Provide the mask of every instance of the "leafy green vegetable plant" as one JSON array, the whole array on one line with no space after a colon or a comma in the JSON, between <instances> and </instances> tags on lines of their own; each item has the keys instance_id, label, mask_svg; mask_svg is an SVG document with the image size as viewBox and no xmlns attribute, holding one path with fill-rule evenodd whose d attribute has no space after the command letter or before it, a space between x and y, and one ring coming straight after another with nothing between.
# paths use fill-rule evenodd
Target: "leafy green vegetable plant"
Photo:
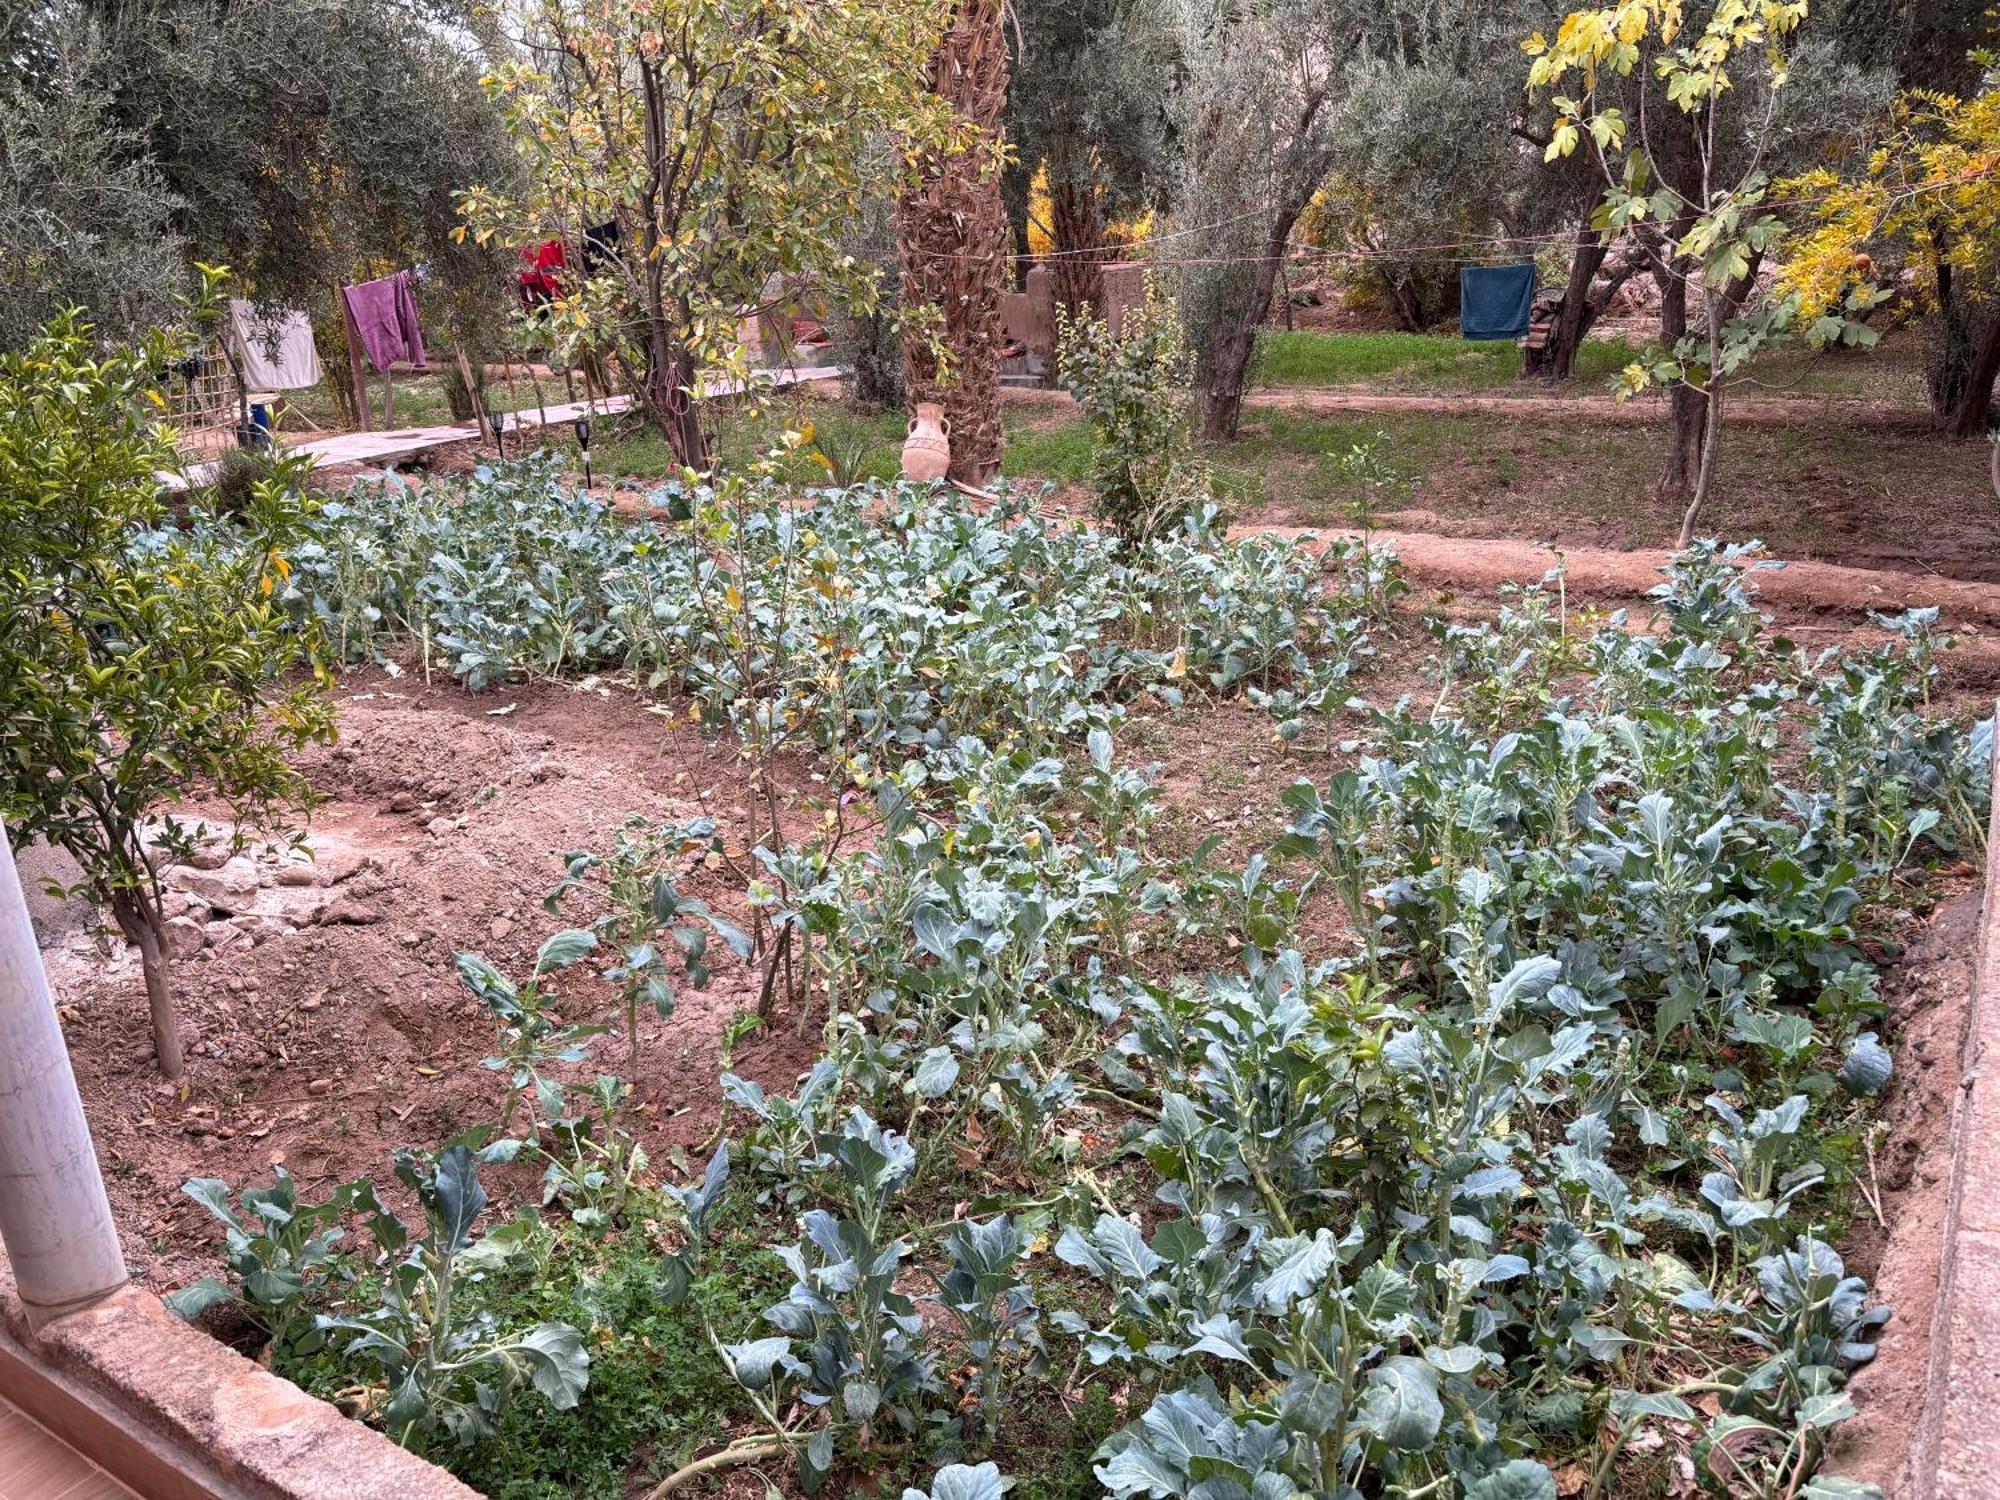
<instances>
[{"instance_id":1,"label":"leafy green vegetable plant","mask_svg":"<svg viewBox=\"0 0 2000 1500\"><path fill-rule=\"evenodd\" d=\"M224 1225L229 1283L207 1276L164 1298L169 1309L190 1320L212 1307L226 1302L238 1306L265 1335L280 1358L313 1353L326 1342L315 1316L355 1274L351 1258L339 1248L347 1233L342 1222L362 1198L360 1184L346 1184L321 1204L300 1203L295 1180L278 1164L271 1187L244 1187L239 1197L240 1208L232 1208L227 1184L216 1178L190 1179L182 1190Z\"/></svg>"},{"instance_id":2,"label":"leafy green vegetable plant","mask_svg":"<svg viewBox=\"0 0 2000 1500\"><path fill-rule=\"evenodd\" d=\"M546 981L552 974L577 962L597 946L596 934L588 930L572 929L554 934L540 946L531 978L517 985L476 954L460 953L455 962L462 982L479 999L500 1026L505 1050L484 1060L486 1068L509 1075L510 1086L500 1125L505 1131L523 1094L533 1091L544 1119L555 1119L564 1113L561 1085L544 1071L554 1065L582 1062L591 1040L608 1028L566 1021L556 1008L560 1001Z\"/></svg>"},{"instance_id":3,"label":"leafy green vegetable plant","mask_svg":"<svg viewBox=\"0 0 2000 1500\"><path fill-rule=\"evenodd\" d=\"M622 1079L601 1074L588 1090L558 1089L565 1108L538 1122L532 1140L534 1152L545 1162L543 1205L561 1204L575 1223L600 1231L627 1222L630 1204L641 1189L650 1162L644 1148L618 1123L626 1095ZM579 1099L586 1101L572 1112L570 1103Z\"/></svg>"},{"instance_id":4,"label":"leafy green vegetable plant","mask_svg":"<svg viewBox=\"0 0 2000 1500\"><path fill-rule=\"evenodd\" d=\"M1149 280L1144 300L1123 310L1117 332L1087 309L1058 308L1057 364L1092 433L1093 504L1098 515L1131 543L1142 543L1173 528L1207 499L1210 485L1207 467L1190 457L1194 446L1186 391L1191 369L1178 310Z\"/></svg>"},{"instance_id":5,"label":"leafy green vegetable plant","mask_svg":"<svg viewBox=\"0 0 2000 1500\"><path fill-rule=\"evenodd\" d=\"M583 891L599 895L610 907L589 929L616 955L603 976L619 987L628 1051L628 1070L634 1081L641 1077L637 1023L642 1000L663 1019L672 1015L677 999L668 954L677 954L684 981L699 990L710 980L706 959L707 930L714 929L742 959L750 956L749 938L731 924L715 916L703 902L680 894L675 879L676 870L688 857L716 845L714 821L704 818L686 826L647 827L644 818L628 817L609 855L576 850L565 857L565 874L544 899L552 914L570 896Z\"/></svg>"},{"instance_id":6,"label":"leafy green vegetable plant","mask_svg":"<svg viewBox=\"0 0 2000 1500\"><path fill-rule=\"evenodd\" d=\"M378 1201L358 1203L368 1211L367 1228L384 1263L375 1305L320 1319L326 1334L344 1336L343 1354L372 1366L387 1389L381 1417L390 1436L403 1445L425 1451L442 1436L464 1447L492 1431L494 1418L525 1384L559 1410L574 1405L587 1385L589 1358L577 1329L564 1323L543 1323L524 1330L499 1330L487 1315L464 1308L465 1256L477 1245L472 1229L487 1203L472 1148L461 1141L432 1158L399 1152L395 1175L417 1195L425 1216L418 1234Z\"/></svg>"}]
</instances>

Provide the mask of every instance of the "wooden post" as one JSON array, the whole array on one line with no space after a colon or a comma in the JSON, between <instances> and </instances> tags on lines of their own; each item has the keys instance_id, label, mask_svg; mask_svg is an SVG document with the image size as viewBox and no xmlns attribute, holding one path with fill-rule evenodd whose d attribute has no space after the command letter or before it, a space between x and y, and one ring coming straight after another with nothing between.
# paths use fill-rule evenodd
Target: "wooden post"
<instances>
[{"instance_id":1,"label":"wooden post","mask_svg":"<svg viewBox=\"0 0 2000 1500\"><path fill-rule=\"evenodd\" d=\"M341 307L359 431L371 431L368 388L358 327L353 317L344 287L337 294Z\"/></svg>"},{"instance_id":2,"label":"wooden post","mask_svg":"<svg viewBox=\"0 0 2000 1500\"><path fill-rule=\"evenodd\" d=\"M128 1274L5 829L0 827L0 1233L21 1300L34 1327L103 1298L125 1284Z\"/></svg>"},{"instance_id":3,"label":"wooden post","mask_svg":"<svg viewBox=\"0 0 2000 1500\"><path fill-rule=\"evenodd\" d=\"M489 430L479 384L475 383L469 361L461 348L456 355L457 364L468 394L469 403L472 409L474 422L484 437Z\"/></svg>"}]
</instances>

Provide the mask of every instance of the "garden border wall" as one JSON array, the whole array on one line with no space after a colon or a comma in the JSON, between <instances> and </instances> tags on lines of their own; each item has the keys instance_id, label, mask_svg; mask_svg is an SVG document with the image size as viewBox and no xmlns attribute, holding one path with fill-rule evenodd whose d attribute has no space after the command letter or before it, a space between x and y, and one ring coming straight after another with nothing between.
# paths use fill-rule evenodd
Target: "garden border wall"
<instances>
[{"instance_id":1,"label":"garden border wall","mask_svg":"<svg viewBox=\"0 0 2000 1500\"><path fill-rule=\"evenodd\" d=\"M0 1394L50 1432L147 1500L477 1500L477 1491L177 1318L154 1296L133 1286L33 1331L0 1260Z\"/></svg>"},{"instance_id":2,"label":"garden border wall","mask_svg":"<svg viewBox=\"0 0 2000 1500\"><path fill-rule=\"evenodd\" d=\"M1963 1500L2000 1494L2000 1285L2000 756L1996 756L1993 805L1977 952L1963 1044L1961 1082L1951 1130L1951 1179L1931 1342L1926 1394L1900 1491L1901 1500Z\"/></svg>"}]
</instances>

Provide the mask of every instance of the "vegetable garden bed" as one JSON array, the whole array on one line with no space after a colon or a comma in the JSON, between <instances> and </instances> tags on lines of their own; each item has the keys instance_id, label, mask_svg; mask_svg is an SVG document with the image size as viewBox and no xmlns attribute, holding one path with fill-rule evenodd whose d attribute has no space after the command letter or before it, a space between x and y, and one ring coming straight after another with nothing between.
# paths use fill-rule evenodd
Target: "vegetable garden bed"
<instances>
[{"instance_id":1,"label":"vegetable garden bed","mask_svg":"<svg viewBox=\"0 0 2000 1500\"><path fill-rule=\"evenodd\" d=\"M1382 553L1347 543L1330 557L1191 529L1137 556L1007 505L987 517L946 496L662 492L659 523L626 530L531 468L439 493L363 495L328 512L319 549L292 560L295 603L350 658L400 661L346 677L348 741L309 763L336 801L327 830L377 850L348 919L209 954L249 1012L319 981L299 1049L339 1076L300 1079L289 1025L206 1021L244 1053L196 1062L196 1094L111 1126L170 1245L153 1279L189 1280L190 1219L160 1216L152 1115L205 1120L191 1194L230 1225L227 1275L183 1299L267 1343L272 1364L501 1496L656 1494L748 1470L785 1489L1031 1495L1814 1496L1866 1493L1818 1464L1885 1316L1832 1248L1869 1209L1877 1096L1900 1068L1877 970L1887 951L1982 855L1989 742L1943 700L1934 615L1900 616L1871 650L1818 657L1786 643L1752 605L1747 555L1697 548L1658 590L1654 627L1569 613L1555 583L1515 593L1491 622L1425 625ZM317 1127L316 1154L273 1188L259 1158ZM351 1181L388 1144L408 1147L379 1189ZM488 693L419 685L427 669Z\"/></svg>"}]
</instances>

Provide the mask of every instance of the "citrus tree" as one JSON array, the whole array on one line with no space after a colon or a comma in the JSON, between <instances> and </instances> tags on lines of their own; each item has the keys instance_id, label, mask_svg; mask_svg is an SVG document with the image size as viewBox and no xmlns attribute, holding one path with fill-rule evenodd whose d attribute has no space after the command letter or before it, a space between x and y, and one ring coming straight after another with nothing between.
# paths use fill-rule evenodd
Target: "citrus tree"
<instances>
[{"instance_id":1,"label":"citrus tree","mask_svg":"<svg viewBox=\"0 0 2000 1500\"><path fill-rule=\"evenodd\" d=\"M1658 491L1684 507L1679 544L1688 545L1712 484L1722 428L1725 390L1770 342L1794 329L1798 298L1759 279L1787 234L1787 224L1769 202L1771 156L1778 146L1779 112L1808 0L1726 0L1690 7L1681 0L1622 0L1568 13L1551 39L1537 31L1522 45L1531 58L1528 90L1549 96L1555 115L1544 157L1553 162L1585 148L1605 191L1592 222L1601 232L1629 232L1641 246L1664 296L1660 339L1622 373L1618 391L1621 400L1663 386L1672 404L1671 436ZM1815 342L1871 343L1876 335L1854 318L1829 316L1813 321L1808 334ZM1621 103L1627 91L1643 103L1635 115Z\"/></svg>"},{"instance_id":2,"label":"citrus tree","mask_svg":"<svg viewBox=\"0 0 2000 1500\"><path fill-rule=\"evenodd\" d=\"M304 522L304 460L274 460L251 487L243 510L225 522L197 514L185 529L173 523L157 473L176 464L172 433L156 425L157 381L181 351L165 334L101 355L89 324L70 311L21 351L0 356L0 697L0 814L16 832L66 849L82 868L81 891L107 907L142 957L156 1056L168 1078L184 1069L167 974L161 895L148 838L172 851L191 837L186 827L148 822L159 809L197 791L225 802L238 828L282 828L308 801L308 786L283 758L288 747L331 735L331 711L317 681L286 682L306 649L275 598L287 572L283 551Z\"/></svg>"},{"instance_id":3,"label":"citrus tree","mask_svg":"<svg viewBox=\"0 0 2000 1500\"><path fill-rule=\"evenodd\" d=\"M921 77L950 7L930 0L532 0L518 12L518 60L492 70L485 82L509 125L525 170L519 187L487 182L462 194L463 231L482 243L528 245L559 237L570 247L571 269L538 319L561 345L604 352L623 369L645 416L662 431L682 464L707 468L708 445L695 407L704 370L744 371L738 321L762 308L773 277L782 278L784 301L828 299L864 311L875 303L877 270L844 252L841 237L869 194L887 192L872 143L885 131L908 143L943 138L951 126Z\"/></svg>"}]
</instances>

